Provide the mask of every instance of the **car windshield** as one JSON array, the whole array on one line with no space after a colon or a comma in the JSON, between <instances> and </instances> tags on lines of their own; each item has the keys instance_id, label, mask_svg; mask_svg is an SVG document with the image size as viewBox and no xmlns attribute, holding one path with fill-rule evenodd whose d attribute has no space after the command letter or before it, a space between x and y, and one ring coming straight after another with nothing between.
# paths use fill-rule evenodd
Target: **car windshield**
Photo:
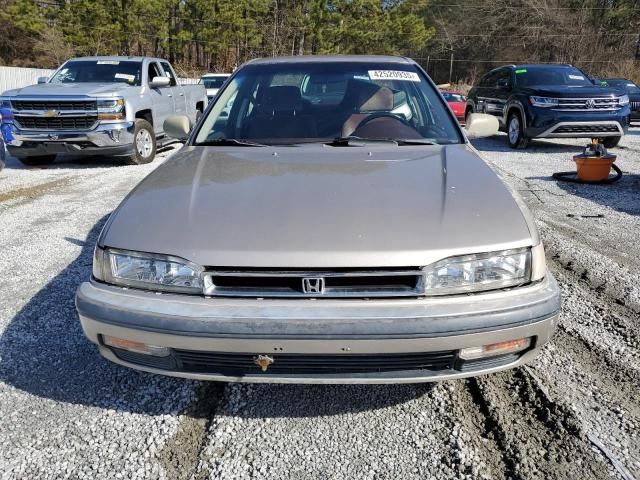
<instances>
[{"instance_id":1,"label":"car windshield","mask_svg":"<svg viewBox=\"0 0 640 480\"><path fill-rule=\"evenodd\" d=\"M462 95L455 93L447 92L443 92L443 96L447 102L464 102Z\"/></svg>"},{"instance_id":2,"label":"car windshield","mask_svg":"<svg viewBox=\"0 0 640 480\"><path fill-rule=\"evenodd\" d=\"M206 89L220 88L228 77L203 77L202 81Z\"/></svg>"},{"instance_id":3,"label":"car windshield","mask_svg":"<svg viewBox=\"0 0 640 480\"><path fill-rule=\"evenodd\" d=\"M141 79L141 61L99 60L92 61L84 60L77 60L65 63L59 71L51 78L50 83L110 83L121 82L130 85L139 86Z\"/></svg>"},{"instance_id":4,"label":"car windshield","mask_svg":"<svg viewBox=\"0 0 640 480\"><path fill-rule=\"evenodd\" d=\"M621 89L625 91L630 94L640 94L640 88L633 82L629 80L604 80L603 83L608 86Z\"/></svg>"},{"instance_id":5,"label":"car windshield","mask_svg":"<svg viewBox=\"0 0 640 480\"><path fill-rule=\"evenodd\" d=\"M525 67L519 67L515 69L517 83L520 87L557 85L568 86L593 86L592 81L581 71L575 67L567 66L529 66Z\"/></svg>"},{"instance_id":6,"label":"car windshield","mask_svg":"<svg viewBox=\"0 0 640 480\"><path fill-rule=\"evenodd\" d=\"M463 142L462 138L446 105L434 87L414 65L405 63L302 61L246 65L232 78L208 113L195 137L195 145L217 144L230 139L250 141L264 145L325 142L337 139L378 140L407 140L401 144L420 143L450 144Z\"/></svg>"}]
</instances>

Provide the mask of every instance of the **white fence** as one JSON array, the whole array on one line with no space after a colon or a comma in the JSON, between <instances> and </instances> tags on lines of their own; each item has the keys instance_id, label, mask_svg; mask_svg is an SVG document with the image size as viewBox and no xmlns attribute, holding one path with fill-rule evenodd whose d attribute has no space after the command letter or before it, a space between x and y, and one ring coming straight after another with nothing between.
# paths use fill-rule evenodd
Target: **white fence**
<instances>
[{"instance_id":1,"label":"white fence","mask_svg":"<svg viewBox=\"0 0 640 480\"><path fill-rule=\"evenodd\" d=\"M43 69L27 68L0 66L0 93L4 92L11 89L24 87L30 85L36 84L38 77L45 76L50 76L55 70Z\"/></svg>"}]
</instances>

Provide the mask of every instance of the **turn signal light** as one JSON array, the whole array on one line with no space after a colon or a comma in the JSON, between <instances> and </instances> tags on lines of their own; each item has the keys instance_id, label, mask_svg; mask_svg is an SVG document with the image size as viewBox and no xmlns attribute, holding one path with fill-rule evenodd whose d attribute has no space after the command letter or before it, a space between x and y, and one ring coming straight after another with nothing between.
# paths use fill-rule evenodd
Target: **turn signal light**
<instances>
[{"instance_id":1,"label":"turn signal light","mask_svg":"<svg viewBox=\"0 0 640 480\"><path fill-rule=\"evenodd\" d=\"M159 346L147 344L131 340L114 337L106 335L102 335L102 341L104 345L115 348L158 357L164 357L168 356L172 353L168 347Z\"/></svg>"},{"instance_id":2,"label":"turn signal light","mask_svg":"<svg viewBox=\"0 0 640 480\"><path fill-rule=\"evenodd\" d=\"M498 356L519 352L525 350L531 346L532 342L532 338L530 337L512 340L475 347L470 347L459 350L459 358L465 360L473 360Z\"/></svg>"}]
</instances>

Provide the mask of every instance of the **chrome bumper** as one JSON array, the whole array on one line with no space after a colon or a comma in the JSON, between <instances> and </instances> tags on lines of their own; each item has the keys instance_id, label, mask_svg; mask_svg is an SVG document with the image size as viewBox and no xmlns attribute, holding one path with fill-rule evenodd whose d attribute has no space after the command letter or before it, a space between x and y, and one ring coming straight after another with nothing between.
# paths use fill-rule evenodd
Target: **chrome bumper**
<instances>
[{"instance_id":1,"label":"chrome bumper","mask_svg":"<svg viewBox=\"0 0 640 480\"><path fill-rule=\"evenodd\" d=\"M83 329L89 340L98 345L101 354L116 363L146 371L181 377L209 380L287 383L380 383L421 382L473 376L514 367L531 359L550 338L556 326L560 304L559 288L550 273L542 282L513 290L447 298L354 300L274 300L207 298L178 295L164 295L85 282L77 289L76 304ZM280 374L262 373L259 369L239 375L191 372L163 369L127 362L102 343L102 334L171 348L203 352L270 354L277 360L279 354L336 355L363 354L396 354L453 350L533 336L533 348L502 363L488 361L470 369L449 368L439 371L419 370L339 374Z\"/></svg>"},{"instance_id":2,"label":"chrome bumper","mask_svg":"<svg viewBox=\"0 0 640 480\"><path fill-rule=\"evenodd\" d=\"M3 128L3 134L8 149L11 154L16 156L54 154L52 153L99 154L107 150L122 151L123 154L133 150L135 123L129 122L100 124L92 130L84 131L54 130L47 131L37 130L23 130L13 124Z\"/></svg>"}]
</instances>

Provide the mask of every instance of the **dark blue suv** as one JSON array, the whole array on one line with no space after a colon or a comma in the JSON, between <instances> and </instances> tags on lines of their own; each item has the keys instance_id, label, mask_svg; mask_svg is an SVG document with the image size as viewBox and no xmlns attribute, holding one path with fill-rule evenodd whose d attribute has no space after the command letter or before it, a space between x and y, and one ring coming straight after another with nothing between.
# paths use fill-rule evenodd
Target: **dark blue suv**
<instances>
[{"instance_id":1,"label":"dark blue suv","mask_svg":"<svg viewBox=\"0 0 640 480\"><path fill-rule=\"evenodd\" d=\"M629 98L625 91L611 87L596 85L581 69L565 64L530 64L526 65L510 65L497 68L487 73L469 93L465 113L477 112L495 115L498 119L502 130L507 131L509 145L513 148L524 148L531 138L599 138L609 148L616 146L628 128L630 115Z\"/></svg>"}]
</instances>

